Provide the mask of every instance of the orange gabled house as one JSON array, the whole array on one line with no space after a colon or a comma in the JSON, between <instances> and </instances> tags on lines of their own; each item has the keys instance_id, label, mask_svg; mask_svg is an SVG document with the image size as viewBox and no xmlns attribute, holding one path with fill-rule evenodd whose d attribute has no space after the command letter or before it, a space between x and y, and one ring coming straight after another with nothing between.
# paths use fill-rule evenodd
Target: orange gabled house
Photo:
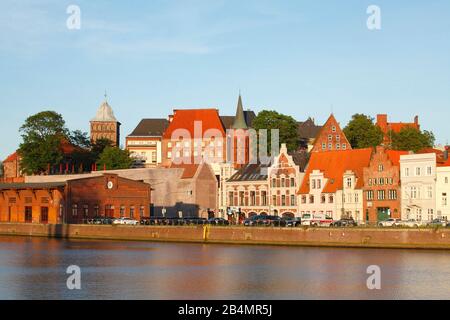
<instances>
[{"instance_id":1,"label":"orange gabled house","mask_svg":"<svg viewBox=\"0 0 450 320\"><path fill-rule=\"evenodd\" d=\"M372 152L371 148L359 149L321 152L313 152L306 170L304 179L297 193L299 197L299 209L302 214L324 214L336 220L346 217L351 217L360 223L366 222L363 215L363 169L369 165Z\"/></svg>"},{"instance_id":2,"label":"orange gabled house","mask_svg":"<svg viewBox=\"0 0 450 320\"><path fill-rule=\"evenodd\" d=\"M311 152L324 152L331 151L348 150L353 149L333 114L331 114L326 122L322 127L319 132L316 138Z\"/></svg>"},{"instance_id":3,"label":"orange gabled house","mask_svg":"<svg viewBox=\"0 0 450 320\"><path fill-rule=\"evenodd\" d=\"M418 116L414 116L414 122L409 123L397 122L388 122L388 115L386 114L378 114L377 117L376 125L380 128L384 135L384 138L383 143L386 145L390 145L392 141L391 139L390 132L399 133L402 129L410 127L415 129L420 130L419 119L418 121Z\"/></svg>"}]
</instances>

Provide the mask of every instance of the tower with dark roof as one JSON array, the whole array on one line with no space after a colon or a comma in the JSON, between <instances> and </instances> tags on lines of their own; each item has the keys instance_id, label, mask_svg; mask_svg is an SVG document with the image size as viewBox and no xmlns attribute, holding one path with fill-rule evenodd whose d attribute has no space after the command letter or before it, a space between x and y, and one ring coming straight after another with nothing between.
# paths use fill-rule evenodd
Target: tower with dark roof
<instances>
[{"instance_id":1,"label":"tower with dark roof","mask_svg":"<svg viewBox=\"0 0 450 320\"><path fill-rule=\"evenodd\" d=\"M120 127L121 123L117 120L111 107L108 103L105 94L105 99L98 109L96 115L90 122L90 138L92 143L94 143L100 139L109 139L112 143L113 146L120 146Z\"/></svg>"},{"instance_id":2,"label":"tower with dark roof","mask_svg":"<svg viewBox=\"0 0 450 320\"><path fill-rule=\"evenodd\" d=\"M240 94L239 94L235 117L231 128L233 133L231 138L233 149L232 147L233 156L232 160L235 168L239 168L248 163L249 161L249 150L250 146L248 134L248 127L245 116L243 107L242 98Z\"/></svg>"},{"instance_id":3,"label":"tower with dark roof","mask_svg":"<svg viewBox=\"0 0 450 320\"><path fill-rule=\"evenodd\" d=\"M248 129L243 108L241 95L239 94L238 102L237 104L236 115L233 122L232 129Z\"/></svg>"}]
</instances>

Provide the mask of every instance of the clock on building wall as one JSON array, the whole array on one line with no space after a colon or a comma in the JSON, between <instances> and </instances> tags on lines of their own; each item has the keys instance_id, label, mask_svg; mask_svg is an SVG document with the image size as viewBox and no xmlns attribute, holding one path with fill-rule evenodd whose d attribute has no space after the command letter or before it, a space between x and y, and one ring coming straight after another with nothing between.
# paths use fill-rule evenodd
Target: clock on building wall
<instances>
[{"instance_id":1,"label":"clock on building wall","mask_svg":"<svg viewBox=\"0 0 450 320\"><path fill-rule=\"evenodd\" d=\"M112 189L114 186L114 185L113 181L108 181L107 186L108 189Z\"/></svg>"}]
</instances>

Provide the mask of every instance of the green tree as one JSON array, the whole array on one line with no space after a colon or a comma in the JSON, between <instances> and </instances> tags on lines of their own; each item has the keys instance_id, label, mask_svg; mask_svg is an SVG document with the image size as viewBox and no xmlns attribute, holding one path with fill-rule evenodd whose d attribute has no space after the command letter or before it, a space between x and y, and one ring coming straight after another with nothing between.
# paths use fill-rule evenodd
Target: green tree
<instances>
[{"instance_id":1,"label":"green tree","mask_svg":"<svg viewBox=\"0 0 450 320\"><path fill-rule=\"evenodd\" d=\"M92 143L91 150L92 156L95 162L97 161L102 153L105 149L107 147L112 147L113 145L112 141L106 138L101 138Z\"/></svg>"},{"instance_id":2,"label":"green tree","mask_svg":"<svg viewBox=\"0 0 450 320\"><path fill-rule=\"evenodd\" d=\"M412 127L404 127L397 133L392 131L389 133L392 138L392 148L396 150L401 150L412 151L416 152L420 150L425 148L429 148L434 146L435 139L434 134L430 131L423 131L423 132Z\"/></svg>"},{"instance_id":3,"label":"green tree","mask_svg":"<svg viewBox=\"0 0 450 320\"><path fill-rule=\"evenodd\" d=\"M351 120L343 130L352 147L357 149L360 148L376 147L382 143L384 135L380 128L373 123L374 119L366 115L362 114L354 114Z\"/></svg>"},{"instance_id":4,"label":"green tree","mask_svg":"<svg viewBox=\"0 0 450 320\"><path fill-rule=\"evenodd\" d=\"M275 111L264 110L259 112L257 116L253 121L252 125L255 130L267 129L268 148L271 150L271 129L279 129L279 136L280 144L285 143L289 151L294 151L299 147L298 125L295 119L290 116L279 113Z\"/></svg>"},{"instance_id":5,"label":"green tree","mask_svg":"<svg viewBox=\"0 0 450 320\"><path fill-rule=\"evenodd\" d=\"M107 146L103 151L100 156L97 162L99 170L104 168L105 166L107 170L123 169L127 169L131 167L133 161L128 150L123 150L117 147L113 147Z\"/></svg>"},{"instance_id":6,"label":"green tree","mask_svg":"<svg viewBox=\"0 0 450 320\"><path fill-rule=\"evenodd\" d=\"M21 157L21 168L24 173L29 174L39 174L47 171L48 165L58 165L63 158L63 154L61 148L61 141L67 138L68 132L63 119L61 115L53 111L43 111L27 118L25 122L20 129L21 134L23 141L20 145L18 151Z\"/></svg>"},{"instance_id":7,"label":"green tree","mask_svg":"<svg viewBox=\"0 0 450 320\"><path fill-rule=\"evenodd\" d=\"M87 132L83 132L80 130L77 130L70 132L69 137L70 143L74 146L78 147L82 149L87 149L91 148L91 144L90 139Z\"/></svg>"}]
</instances>

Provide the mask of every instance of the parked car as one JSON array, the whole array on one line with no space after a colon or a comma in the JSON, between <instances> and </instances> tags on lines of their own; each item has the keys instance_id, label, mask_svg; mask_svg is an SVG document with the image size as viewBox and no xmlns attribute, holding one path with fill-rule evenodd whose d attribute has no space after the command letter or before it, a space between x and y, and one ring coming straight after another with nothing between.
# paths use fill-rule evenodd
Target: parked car
<instances>
[{"instance_id":1,"label":"parked car","mask_svg":"<svg viewBox=\"0 0 450 320\"><path fill-rule=\"evenodd\" d=\"M189 225L200 225L207 224L207 219L199 217L184 217L183 220L184 224Z\"/></svg>"},{"instance_id":2,"label":"parked car","mask_svg":"<svg viewBox=\"0 0 450 320\"><path fill-rule=\"evenodd\" d=\"M344 218L336 221L333 221L330 225L330 227L356 227L357 225L357 223L353 220L355 219L348 218Z\"/></svg>"},{"instance_id":3,"label":"parked car","mask_svg":"<svg viewBox=\"0 0 450 320\"><path fill-rule=\"evenodd\" d=\"M301 226L301 218L297 217L293 218L283 218L283 219L285 222L285 224L283 224L287 227L294 227Z\"/></svg>"},{"instance_id":4,"label":"parked car","mask_svg":"<svg viewBox=\"0 0 450 320\"><path fill-rule=\"evenodd\" d=\"M322 213L315 213L311 214L307 213L302 215L301 224L307 226L317 227L322 226L330 226L333 221L333 219Z\"/></svg>"},{"instance_id":5,"label":"parked car","mask_svg":"<svg viewBox=\"0 0 450 320\"><path fill-rule=\"evenodd\" d=\"M126 217L121 217L123 218L114 219L112 222L113 225L139 225L140 222L134 219L133 219Z\"/></svg>"},{"instance_id":6,"label":"parked car","mask_svg":"<svg viewBox=\"0 0 450 320\"><path fill-rule=\"evenodd\" d=\"M399 225L403 227L409 227L416 228L421 227L427 225L424 222L413 219L409 219L405 221L400 221Z\"/></svg>"},{"instance_id":7,"label":"parked car","mask_svg":"<svg viewBox=\"0 0 450 320\"><path fill-rule=\"evenodd\" d=\"M390 218L388 219L383 221L379 221L378 224L379 227L394 227L401 226L402 224L401 219Z\"/></svg>"},{"instance_id":8,"label":"parked car","mask_svg":"<svg viewBox=\"0 0 450 320\"><path fill-rule=\"evenodd\" d=\"M263 219L265 219L266 216L264 215L254 215L244 220L244 226L255 226L260 224Z\"/></svg>"},{"instance_id":9,"label":"parked car","mask_svg":"<svg viewBox=\"0 0 450 320\"><path fill-rule=\"evenodd\" d=\"M208 224L215 225L228 225L230 224L229 221L223 218L217 218L216 217L208 219Z\"/></svg>"},{"instance_id":10,"label":"parked car","mask_svg":"<svg viewBox=\"0 0 450 320\"><path fill-rule=\"evenodd\" d=\"M141 217L140 222L141 225L150 225L151 223L151 217Z\"/></svg>"},{"instance_id":11,"label":"parked car","mask_svg":"<svg viewBox=\"0 0 450 320\"><path fill-rule=\"evenodd\" d=\"M430 222L427 224L427 226L432 227L446 227L447 225L447 221L442 219L437 218L435 219L434 219Z\"/></svg>"}]
</instances>

